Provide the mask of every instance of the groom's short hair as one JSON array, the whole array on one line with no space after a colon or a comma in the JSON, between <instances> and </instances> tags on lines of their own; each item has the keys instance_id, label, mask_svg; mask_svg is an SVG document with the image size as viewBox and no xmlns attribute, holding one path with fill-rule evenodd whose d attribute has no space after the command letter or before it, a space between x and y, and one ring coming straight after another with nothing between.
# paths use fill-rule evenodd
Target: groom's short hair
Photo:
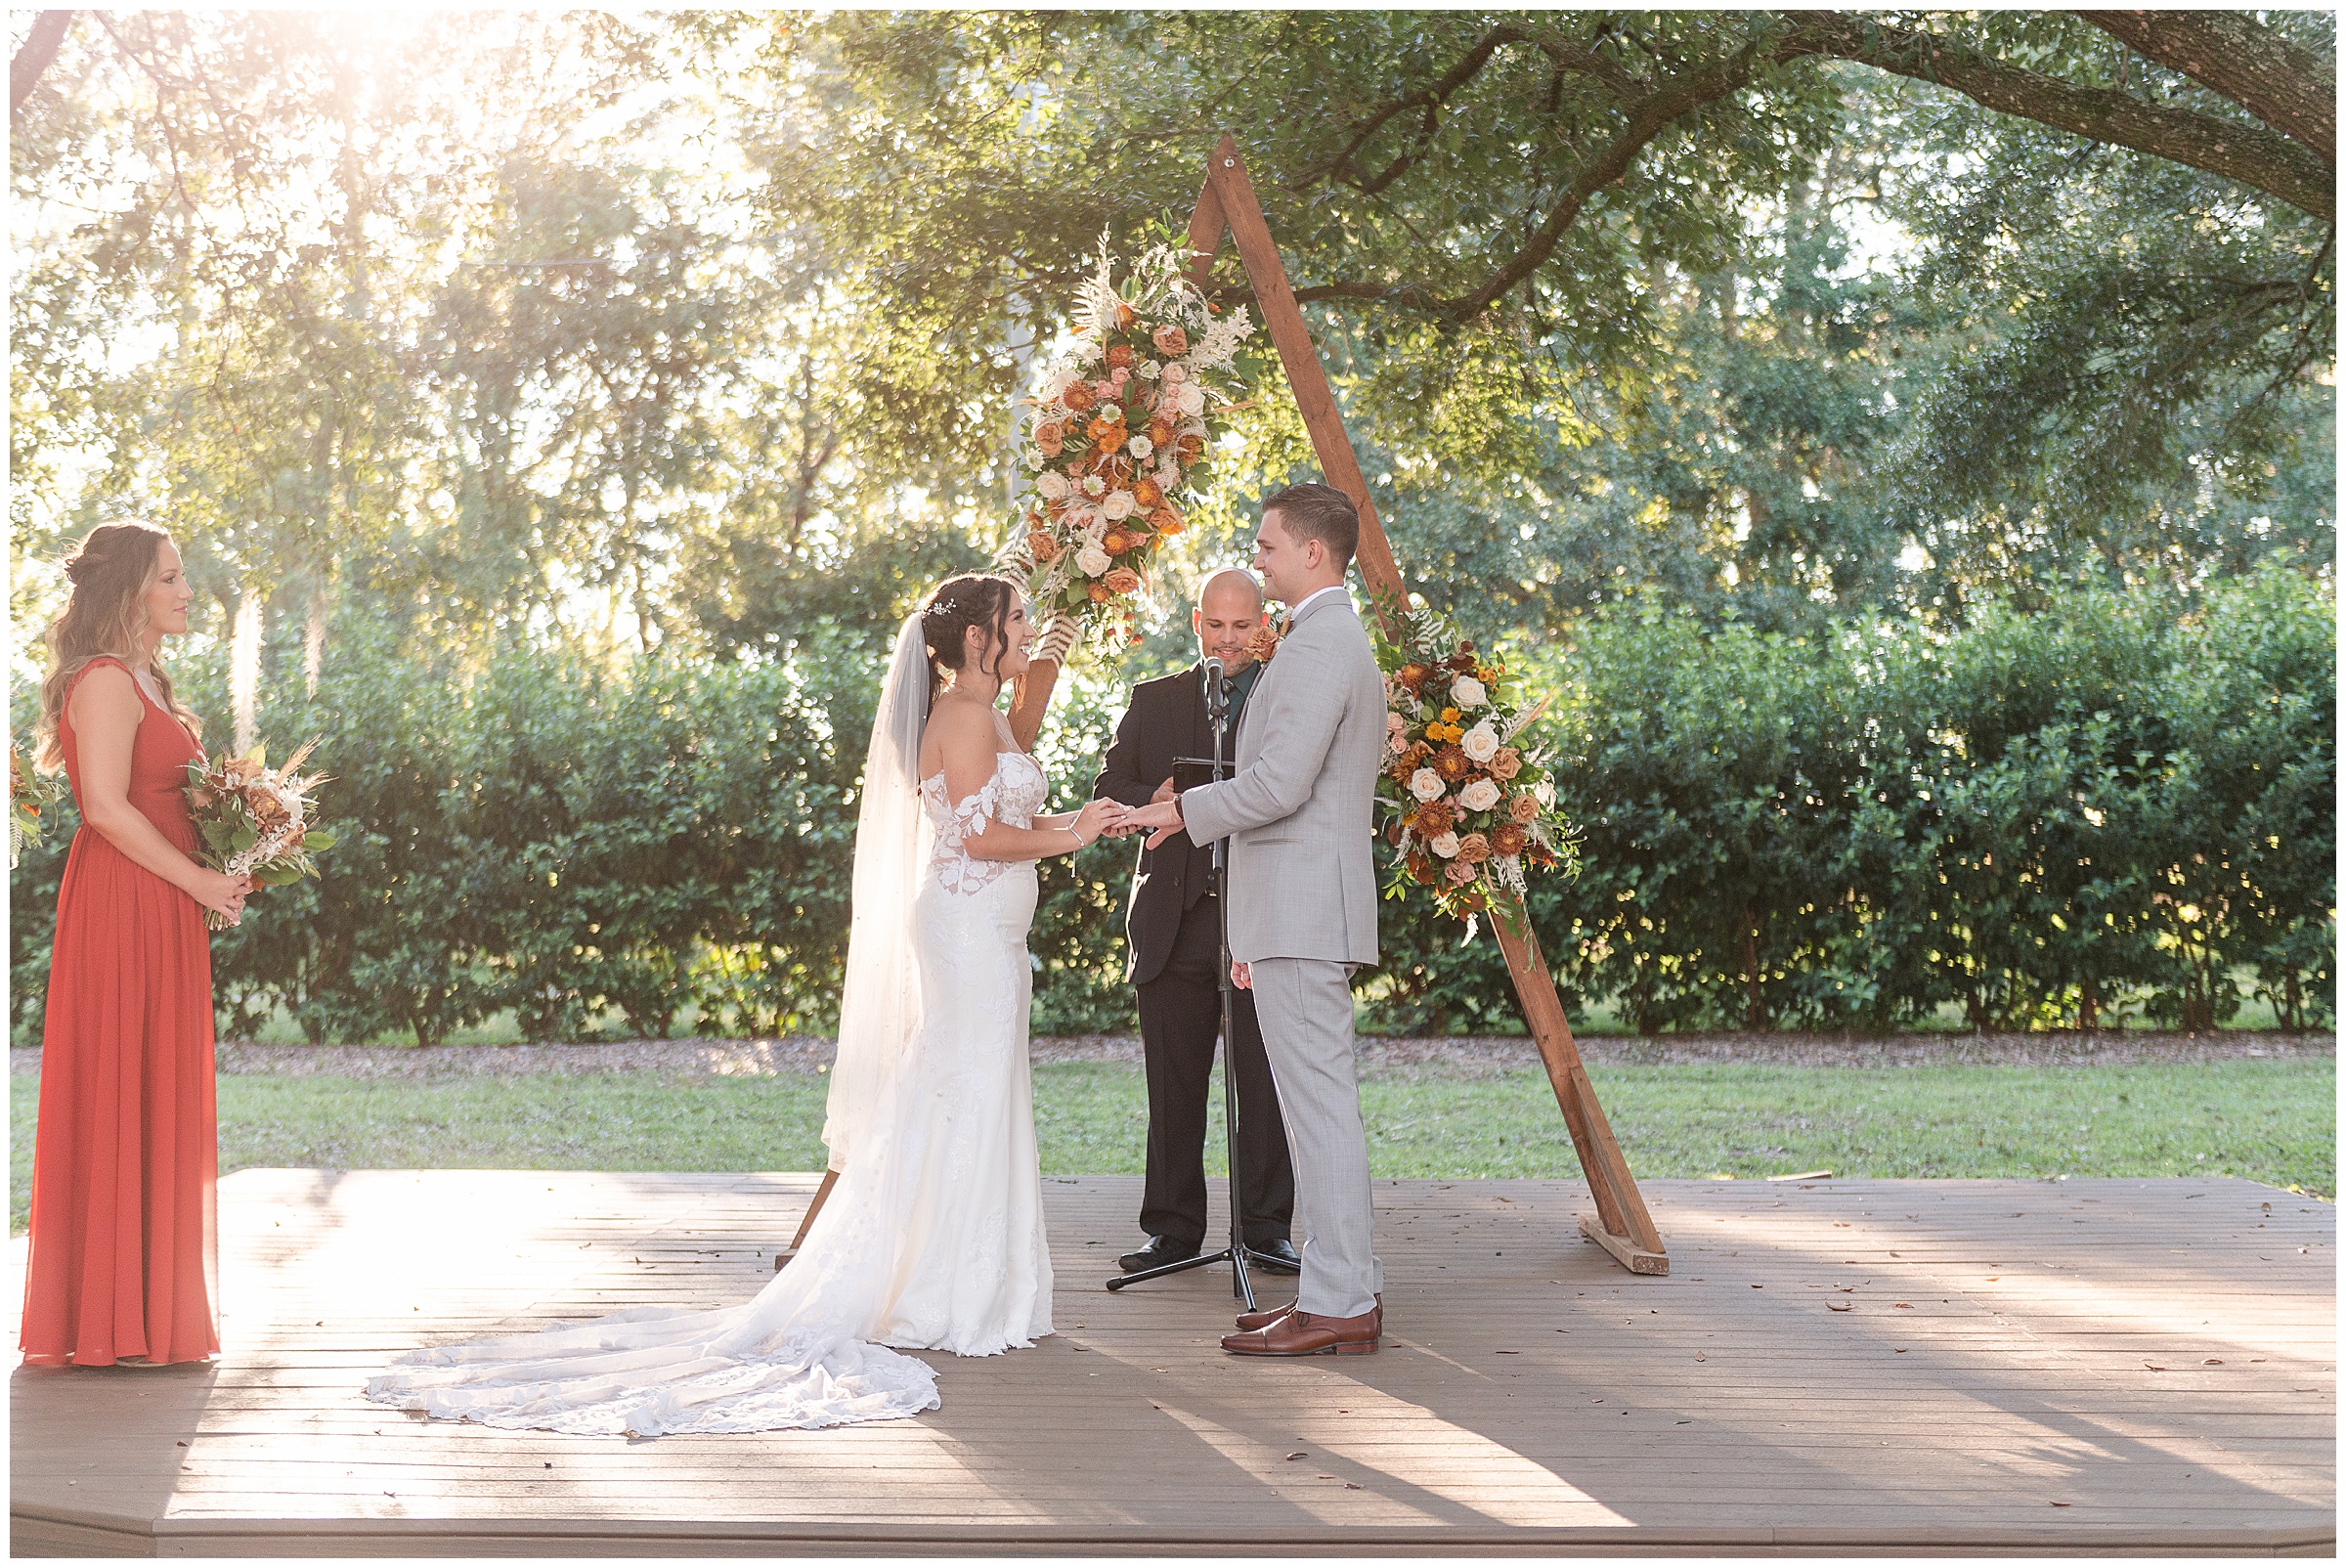
<instances>
[{"instance_id":1,"label":"groom's short hair","mask_svg":"<svg viewBox=\"0 0 2346 1568\"><path fill-rule=\"evenodd\" d=\"M1285 532L1298 544L1308 539L1318 539L1341 566L1349 566L1357 552L1359 534L1359 513L1353 501L1341 492L1323 483L1307 482L1282 488L1262 502L1264 513L1280 512Z\"/></svg>"}]
</instances>

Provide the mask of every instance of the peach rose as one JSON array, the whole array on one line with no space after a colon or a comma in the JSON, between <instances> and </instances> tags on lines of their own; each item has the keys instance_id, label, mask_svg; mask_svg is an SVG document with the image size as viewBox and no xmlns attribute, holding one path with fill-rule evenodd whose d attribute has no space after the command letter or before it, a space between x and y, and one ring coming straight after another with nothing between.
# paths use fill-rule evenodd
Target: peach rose
<instances>
[{"instance_id":1,"label":"peach rose","mask_svg":"<svg viewBox=\"0 0 2346 1568\"><path fill-rule=\"evenodd\" d=\"M1064 391L1061 400L1069 411L1079 413L1094 407L1098 401L1097 395L1090 384L1078 379Z\"/></svg>"},{"instance_id":2,"label":"peach rose","mask_svg":"<svg viewBox=\"0 0 2346 1568\"><path fill-rule=\"evenodd\" d=\"M1460 887L1476 879L1477 873L1474 865L1461 859L1455 859L1449 862L1445 870L1445 875L1449 883L1455 887Z\"/></svg>"},{"instance_id":3,"label":"peach rose","mask_svg":"<svg viewBox=\"0 0 2346 1568\"><path fill-rule=\"evenodd\" d=\"M1501 747L1488 763L1488 769L1495 778L1502 782L1510 780L1517 776L1522 766L1522 758L1513 748Z\"/></svg>"},{"instance_id":4,"label":"peach rose","mask_svg":"<svg viewBox=\"0 0 2346 1568\"><path fill-rule=\"evenodd\" d=\"M1137 355L1130 344L1120 343L1108 348L1105 362L1110 370L1128 369L1136 363Z\"/></svg>"},{"instance_id":5,"label":"peach rose","mask_svg":"<svg viewBox=\"0 0 2346 1568\"><path fill-rule=\"evenodd\" d=\"M1169 504L1161 504L1151 513L1148 520L1151 528L1168 537L1179 535L1185 526L1182 513L1176 508Z\"/></svg>"},{"instance_id":6,"label":"peach rose","mask_svg":"<svg viewBox=\"0 0 2346 1568\"><path fill-rule=\"evenodd\" d=\"M1059 457L1064 451L1064 426L1057 422L1049 422L1037 426L1034 433L1034 442L1037 449L1044 457Z\"/></svg>"},{"instance_id":7,"label":"peach rose","mask_svg":"<svg viewBox=\"0 0 2346 1568\"><path fill-rule=\"evenodd\" d=\"M1037 530L1027 536L1028 550L1038 564L1046 564L1055 559L1062 553L1062 546L1048 532Z\"/></svg>"},{"instance_id":8,"label":"peach rose","mask_svg":"<svg viewBox=\"0 0 2346 1568\"><path fill-rule=\"evenodd\" d=\"M1536 799L1530 793L1518 793L1512 799L1509 808L1510 820L1519 824L1530 822L1539 815L1540 807Z\"/></svg>"},{"instance_id":9,"label":"peach rose","mask_svg":"<svg viewBox=\"0 0 2346 1568\"><path fill-rule=\"evenodd\" d=\"M1166 358L1177 358L1188 351L1189 345L1185 330L1177 326L1160 327L1152 333L1151 342L1159 354Z\"/></svg>"},{"instance_id":10,"label":"peach rose","mask_svg":"<svg viewBox=\"0 0 2346 1568\"><path fill-rule=\"evenodd\" d=\"M1127 568L1118 567L1108 572L1102 581L1105 587L1115 594L1130 594L1137 590L1142 583L1138 574Z\"/></svg>"},{"instance_id":11,"label":"peach rose","mask_svg":"<svg viewBox=\"0 0 2346 1568\"><path fill-rule=\"evenodd\" d=\"M1509 822L1499 827L1489 836L1494 853L1502 856L1519 854L1529 838L1523 828Z\"/></svg>"},{"instance_id":12,"label":"peach rose","mask_svg":"<svg viewBox=\"0 0 2346 1568\"><path fill-rule=\"evenodd\" d=\"M1470 863L1475 863L1488 859L1492 852L1491 843L1482 833L1470 833L1460 840L1456 858Z\"/></svg>"}]
</instances>

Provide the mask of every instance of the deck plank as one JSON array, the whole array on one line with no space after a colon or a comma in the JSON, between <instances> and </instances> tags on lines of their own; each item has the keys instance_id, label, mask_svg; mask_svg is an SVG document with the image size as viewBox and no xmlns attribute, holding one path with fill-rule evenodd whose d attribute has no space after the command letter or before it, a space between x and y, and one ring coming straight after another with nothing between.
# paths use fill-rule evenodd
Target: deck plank
<instances>
[{"instance_id":1,"label":"deck plank","mask_svg":"<svg viewBox=\"0 0 2346 1568\"><path fill-rule=\"evenodd\" d=\"M1587 1194L1579 1182L1378 1182L1390 1337L1379 1356L1264 1364L1225 1357L1214 1344L1232 1307L1227 1271L1200 1271L1109 1296L1101 1284L1133 1232L1137 1178L1048 1179L1060 1332L1028 1351L972 1361L934 1355L945 1405L916 1420L828 1431L628 1442L431 1423L364 1402L362 1381L404 1348L648 1304L716 1305L757 1290L813 1191L813 1175L247 1171L221 1183L225 1356L216 1367L142 1372L19 1369L12 1383L12 1544L18 1551L297 1554L1571 1551L1842 1549L2324 1551L2335 1546L2334 1221L2328 1204L2241 1181L1646 1183L1673 1257L1671 1277L1629 1277L1574 1230Z\"/></svg>"}]
</instances>

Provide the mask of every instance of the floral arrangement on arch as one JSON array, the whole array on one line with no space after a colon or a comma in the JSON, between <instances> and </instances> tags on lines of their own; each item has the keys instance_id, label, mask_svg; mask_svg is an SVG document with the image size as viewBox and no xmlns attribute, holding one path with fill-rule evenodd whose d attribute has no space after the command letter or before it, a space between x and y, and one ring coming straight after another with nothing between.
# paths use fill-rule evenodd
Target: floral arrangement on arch
<instances>
[{"instance_id":1,"label":"floral arrangement on arch","mask_svg":"<svg viewBox=\"0 0 2346 1568\"><path fill-rule=\"evenodd\" d=\"M1098 271L1078 298L1075 346L1046 369L1027 414L1025 464L1033 476L1021 536L1005 553L1004 564L1025 569L1035 618L1047 628L1039 653L1062 659L1074 641L1116 626L1130 639L1139 601L1149 583L1148 558L1186 527L1177 495L1203 489L1219 416L1235 406L1245 385L1234 359L1254 328L1243 306L1224 313L1189 282L1187 249L1161 244L1139 257L1118 291L1104 242Z\"/></svg>"},{"instance_id":2,"label":"floral arrangement on arch","mask_svg":"<svg viewBox=\"0 0 2346 1568\"><path fill-rule=\"evenodd\" d=\"M1399 896L1412 886L1432 889L1443 911L1466 919L1489 905L1503 909L1526 893L1529 870L1556 868L1577 875L1580 857L1573 828L1556 809L1556 790L1544 751L1522 744L1524 733L1545 706L1544 698L1526 712L1505 666L1478 652L1450 620L1431 610L1386 604L1385 623L1401 628L1397 638L1378 627L1375 641L1388 698L1386 764L1377 789L1378 829L1391 850L1388 896Z\"/></svg>"}]
</instances>

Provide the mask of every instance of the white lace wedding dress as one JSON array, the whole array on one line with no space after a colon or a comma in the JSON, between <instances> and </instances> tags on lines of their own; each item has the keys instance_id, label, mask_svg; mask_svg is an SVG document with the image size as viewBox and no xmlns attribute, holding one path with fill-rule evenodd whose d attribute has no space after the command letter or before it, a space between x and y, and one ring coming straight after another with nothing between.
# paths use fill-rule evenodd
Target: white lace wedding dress
<instances>
[{"instance_id":1,"label":"white lace wedding dress","mask_svg":"<svg viewBox=\"0 0 2346 1568\"><path fill-rule=\"evenodd\" d=\"M366 1386L369 1399L441 1417L576 1433L643 1435L808 1428L912 1416L939 1404L933 1368L887 1346L990 1356L1051 1333L1051 1283L1032 1119L1028 1045L1031 970L1025 940L1038 894L1033 863L972 860L962 838L980 816L1024 828L1045 802L1048 782L1025 754L1004 751L980 793L949 806L941 773L921 782L920 799L936 837L911 916L922 1011L830 1198L794 1260L748 1303L717 1310L636 1309L577 1327L418 1350Z\"/></svg>"}]
</instances>

